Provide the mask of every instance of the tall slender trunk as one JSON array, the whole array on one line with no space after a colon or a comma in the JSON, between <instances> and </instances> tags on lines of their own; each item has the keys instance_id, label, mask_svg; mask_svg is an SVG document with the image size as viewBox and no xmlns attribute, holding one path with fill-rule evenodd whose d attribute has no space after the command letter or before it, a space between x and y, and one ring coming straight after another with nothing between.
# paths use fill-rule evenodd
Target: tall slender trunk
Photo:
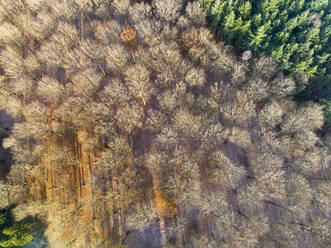
<instances>
[{"instance_id":1,"label":"tall slender trunk","mask_svg":"<svg viewBox=\"0 0 331 248\"><path fill-rule=\"evenodd\" d=\"M161 188L161 172L159 171L152 171L153 189L154 197L160 221L159 223L160 227L161 241L161 245L162 247L165 246L166 242L167 235L166 228L166 224L165 220L164 211L162 204L164 204L162 201L163 198Z\"/></svg>"},{"instance_id":2,"label":"tall slender trunk","mask_svg":"<svg viewBox=\"0 0 331 248\"><path fill-rule=\"evenodd\" d=\"M206 158L202 158L201 164L200 167L200 179L199 177L200 185L200 194L202 194L202 192L208 192L209 190L208 180L207 173L208 165L208 161ZM202 229L206 231L208 234L208 236L211 235L212 231L212 220L211 216L207 216L202 219L201 220L202 223L199 223Z\"/></svg>"},{"instance_id":3,"label":"tall slender trunk","mask_svg":"<svg viewBox=\"0 0 331 248\"><path fill-rule=\"evenodd\" d=\"M178 215L178 210L176 204L165 196L163 193L162 188L162 177L163 177L161 168L151 168L150 170L152 177L153 191L155 204L156 206L160 221L159 223L160 227L161 241L160 239L161 245L163 248L166 244L167 240L167 235L166 218L173 218ZM156 153L155 145L151 144L149 151L151 153Z\"/></svg>"},{"instance_id":4,"label":"tall slender trunk","mask_svg":"<svg viewBox=\"0 0 331 248\"><path fill-rule=\"evenodd\" d=\"M83 40L85 36L85 32L84 19L84 13L81 9L79 20L80 34L80 38L81 42Z\"/></svg>"}]
</instances>

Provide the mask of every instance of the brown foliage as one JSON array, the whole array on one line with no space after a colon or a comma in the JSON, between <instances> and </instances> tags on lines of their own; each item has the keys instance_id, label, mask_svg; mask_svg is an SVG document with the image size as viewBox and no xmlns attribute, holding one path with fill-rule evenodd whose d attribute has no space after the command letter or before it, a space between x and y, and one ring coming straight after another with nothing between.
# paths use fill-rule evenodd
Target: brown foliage
<instances>
[{"instance_id":1,"label":"brown foliage","mask_svg":"<svg viewBox=\"0 0 331 248\"><path fill-rule=\"evenodd\" d=\"M155 199L155 202L159 216L162 218L172 218L176 217L178 212L176 204L162 193L161 191L157 191L154 195Z\"/></svg>"},{"instance_id":2,"label":"brown foliage","mask_svg":"<svg viewBox=\"0 0 331 248\"><path fill-rule=\"evenodd\" d=\"M120 37L124 45L131 49L133 51L137 50L138 46L137 35L137 33L134 27L130 26L125 26L127 27L124 27L120 35Z\"/></svg>"}]
</instances>

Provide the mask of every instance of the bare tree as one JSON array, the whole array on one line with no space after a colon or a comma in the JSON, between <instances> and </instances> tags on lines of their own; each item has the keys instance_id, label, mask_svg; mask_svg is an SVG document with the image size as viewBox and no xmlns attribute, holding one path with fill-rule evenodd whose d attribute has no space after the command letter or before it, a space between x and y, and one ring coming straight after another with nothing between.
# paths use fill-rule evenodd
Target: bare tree
<instances>
[{"instance_id":1,"label":"bare tree","mask_svg":"<svg viewBox=\"0 0 331 248\"><path fill-rule=\"evenodd\" d=\"M151 203L152 204L144 203L140 206L138 206L134 208L134 213L128 216L127 221L127 225L129 229L136 229L140 231L143 231L155 222L158 216L157 211L155 204Z\"/></svg>"},{"instance_id":2,"label":"bare tree","mask_svg":"<svg viewBox=\"0 0 331 248\"><path fill-rule=\"evenodd\" d=\"M125 73L126 79L128 83L128 88L131 95L136 98L141 100L144 106L145 105L146 105L149 99L151 94L153 93L152 88L150 82L150 72L143 66L138 64L129 68Z\"/></svg>"},{"instance_id":3,"label":"bare tree","mask_svg":"<svg viewBox=\"0 0 331 248\"><path fill-rule=\"evenodd\" d=\"M182 7L183 3L182 1L168 0L163 1L159 0L155 1L155 7L158 15L163 18L167 21L175 21L178 16L180 15L180 11Z\"/></svg>"},{"instance_id":4,"label":"bare tree","mask_svg":"<svg viewBox=\"0 0 331 248\"><path fill-rule=\"evenodd\" d=\"M182 247L298 247L302 244L324 246L328 243L329 193L328 153L330 144L327 139L320 139L316 133L324 124L322 107L315 103L296 103L292 98L294 81L284 75L269 57L251 58L250 53L240 59L230 47L215 39L213 34L205 25L205 15L198 2L169 0L141 1L71 0L61 1L21 0L13 1L3 0L0 4L0 103L15 120L13 128L3 133L2 146L13 154L13 163L5 181L1 182L2 207L18 204L14 210L19 219L29 216L42 216L48 225L45 234L53 247L109 247L131 237L134 229L142 235L152 227L162 246L175 245ZM318 25L316 18L310 17L310 23Z\"/></svg>"}]
</instances>

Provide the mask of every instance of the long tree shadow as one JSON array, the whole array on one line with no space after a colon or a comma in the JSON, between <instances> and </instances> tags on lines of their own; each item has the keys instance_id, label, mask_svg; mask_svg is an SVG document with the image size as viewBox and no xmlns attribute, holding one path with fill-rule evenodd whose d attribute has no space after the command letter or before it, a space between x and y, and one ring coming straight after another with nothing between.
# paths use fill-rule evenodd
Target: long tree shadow
<instances>
[{"instance_id":1,"label":"long tree shadow","mask_svg":"<svg viewBox=\"0 0 331 248\"><path fill-rule=\"evenodd\" d=\"M161 237L160 233L159 224L155 221L156 222L146 227L144 230L140 231L136 230L132 230L128 232L124 241L124 244L129 248L156 248L161 247Z\"/></svg>"},{"instance_id":2,"label":"long tree shadow","mask_svg":"<svg viewBox=\"0 0 331 248\"><path fill-rule=\"evenodd\" d=\"M13 159L12 154L9 149L4 149L2 144L4 139L10 136L12 132L14 121L13 117L9 115L4 109L0 110L0 178L5 178L9 172L11 166L13 162Z\"/></svg>"},{"instance_id":3,"label":"long tree shadow","mask_svg":"<svg viewBox=\"0 0 331 248\"><path fill-rule=\"evenodd\" d=\"M0 214L5 214L3 215L7 217L4 223L0 224L0 231L2 232L4 228L13 226L14 225L21 226L26 225L31 226L31 233L34 238L30 243L23 246L26 248L46 248L51 246L48 243L47 239L44 235L44 233L47 228L47 224L36 217L27 217L20 221L15 221L11 213L12 209L16 207L13 205L5 209L0 210ZM0 111L0 179L5 179L9 172L14 160L10 149L4 149L3 144L4 139L9 137L12 133L15 120L6 110L2 109ZM1 237L5 238L4 234L0 233Z\"/></svg>"}]
</instances>

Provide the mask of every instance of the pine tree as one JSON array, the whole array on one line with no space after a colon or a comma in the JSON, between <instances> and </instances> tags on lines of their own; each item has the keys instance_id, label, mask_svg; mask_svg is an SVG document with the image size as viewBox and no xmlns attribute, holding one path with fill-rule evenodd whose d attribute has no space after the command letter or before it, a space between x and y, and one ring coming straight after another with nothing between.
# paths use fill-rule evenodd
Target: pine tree
<instances>
[{"instance_id":1,"label":"pine tree","mask_svg":"<svg viewBox=\"0 0 331 248\"><path fill-rule=\"evenodd\" d=\"M1 233L0 246L3 247L22 247L26 245L32 241L34 237L32 235L32 230L33 232L32 226L31 224L15 223L12 222L11 218L8 213L2 210L2 212L0 216L0 221Z\"/></svg>"}]
</instances>

